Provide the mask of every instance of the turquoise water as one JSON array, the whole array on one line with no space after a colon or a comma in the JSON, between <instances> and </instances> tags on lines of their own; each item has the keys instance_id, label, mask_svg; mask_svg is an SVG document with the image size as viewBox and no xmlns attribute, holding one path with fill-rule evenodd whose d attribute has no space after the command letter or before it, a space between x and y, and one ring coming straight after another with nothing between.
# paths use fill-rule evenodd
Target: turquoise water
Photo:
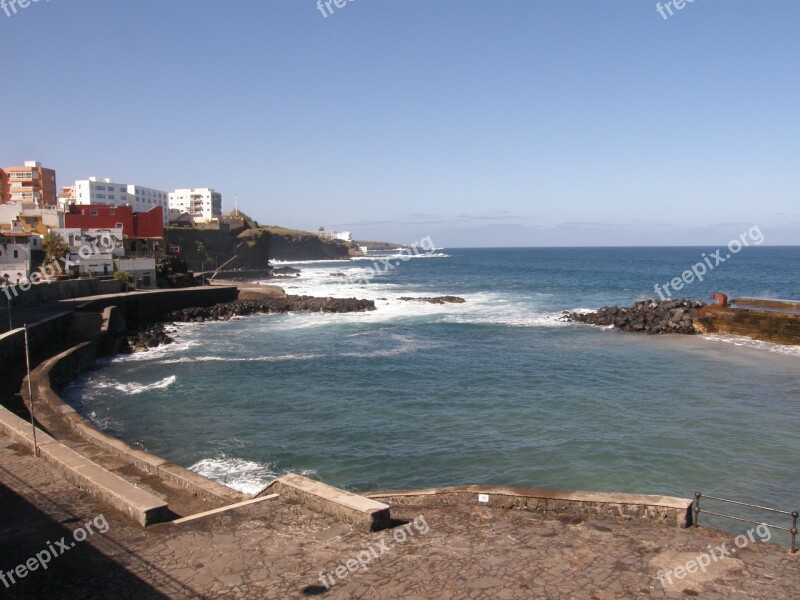
<instances>
[{"instance_id":1,"label":"turquoise water","mask_svg":"<svg viewBox=\"0 0 800 600\"><path fill-rule=\"evenodd\" d=\"M68 389L67 399L109 432L238 489L253 492L277 475L294 470L355 491L469 484L499 484L553 488L689 495L695 490L793 510L800 507L800 385L800 348L757 343L745 339L696 336L642 336L558 321L561 311L632 302L654 296L653 284L670 280L698 261L707 248L619 249L449 249L406 261L367 284L352 284L330 274L361 275L371 261L300 263L303 277L285 282L288 293L374 298L379 310L366 314L336 315L300 314L254 316L234 322L178 325L177 344L146 353L102 362ZM712 271L709 280L687 286L681 297L707 299L714 290L736 295L800 298L800 248L749 247ZM401 301L399 296L462 295L467 303L441 306Z\"/></svg>"}]
</instances>

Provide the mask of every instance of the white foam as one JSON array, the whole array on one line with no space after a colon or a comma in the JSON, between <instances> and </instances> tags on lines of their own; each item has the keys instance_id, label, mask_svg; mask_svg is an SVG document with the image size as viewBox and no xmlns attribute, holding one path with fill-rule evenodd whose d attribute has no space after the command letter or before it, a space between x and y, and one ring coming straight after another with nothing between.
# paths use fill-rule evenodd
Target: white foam
<instances>
[{"instance_id":1,"label":"white foam","mask_svg":"<svg viewBox=\"0 0 800 600\"><path fill-rule=\"evenodd\" d=\"M407 260L421 258L451 258L451 255L436 251L445 249L443 248L436 248L431 251L422 251L418 249L416 254L413 250L406 250L398 248L387 253L376 253L344 259L335 259L313 260L300 261L294 260L270 260L271 264L281 266L306 265L338 265L356 262L370 262L381 263L387 259L392 259Z\"/></svg>"},{"instance_id":2,"label":"white foam","mask_svg":"<svg viewBox=\"0 0 800 600\"><path fill-rule=\"evenodd\" d=\"M598 309L583 308L585 307L580 307L572 309L571 308L568 312L570 313L585 314L593 313Z\"/></svg>"},{"instance_id":3,"label":"white foam","mask_svg":"<svg viewBox=\"0 0 800 600\"><path fill-rule=\"evenodd\" d=\"M800 346L796 345L784 345L765 341L757 340L745 336L729 335L702 335L702 339L714 342L720 342L730 344L741 347L763 351L800 358Z\"/></svg>"},{"instance_id":4,"label":"white foam","mask_svg":"<svg viewBox=\"0 0 800 600\"><path fill-rule=\"evenodd\" d=\"M106 387L112 387L116 390L130 395L134 395L149 391L160 389L165 389L172 385L176 380L176 376L172 375L150 384L141 384L133 382L127 383L123 383L112 381L99 381L96 385L101 388Z\"/></svg>"},{"instance_id":5,"label":"white foam","mask_svg":"<svg viewBox=\"0 0 800 600\"><path fill-rule=\"evenodd\" d=\"M236 490L251 495L256 495L266 485L278 477L278 475L269 464L263 464L238 458L228 457L223 454L218 457L203 459L188 468L200 475Z\"/></svg>"},{"instance_id":6,"label":"white foam","mask_svg":"<svg viewBox=\"0 0 800 600\"><path fill-rule=\"evenodd\" d=\"M114 421L109 417L99 417L95 411L91 411L87 416L92 423L101 431L110 431L114 425Z\"/></svg>"},{"instance_id":7,"label":"white foam","mask_svg":"<svg viewBox=\"0 0 800 600\"><path fill-rule=\"evenodd\" d=\"M122 354L115 356L109 364L119 362L128 362L151 361L160 360L167 356L174 354L183 354L192 347L200 343L194 340L180 340L169 344L163 345L143 351L126 354ZM168 333L173 337L186 331L181 329Z\"/></svg>"},{"instance_id":8,"label":"white foam","mask_svg":"<svg viewBox=\"0 0 800 600\"><path fill-rule=\"evenodd\" d=\"M247 362L270 363L288 361L295 361L312 360L322 357L318 354L286 354L288 355L255 357L234 357L212 356L184 357L162 361L161 364L176 364L200 362Z\"/></svg>"},{"instance_id":9,"label":"white foam","mask_svg":"<svg viewBox=\"0 0 800 600\"><path fill-rule=\"evenodd\" d=\"M266 486L284 473L277 470L272 464L256 462L234 457L229 457L223 453L214 458L202 459L188 468L193 472L231 488L252 496L258 493ZM307 477L312 477L316 475L316 471L301 469L293 471Z\"/></svg>"}]
</instances>

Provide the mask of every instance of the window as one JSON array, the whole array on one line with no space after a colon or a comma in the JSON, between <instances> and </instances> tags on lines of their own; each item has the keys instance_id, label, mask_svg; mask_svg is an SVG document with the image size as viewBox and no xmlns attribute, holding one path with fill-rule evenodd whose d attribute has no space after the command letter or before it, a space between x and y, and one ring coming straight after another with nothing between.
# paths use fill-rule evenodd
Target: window
<instances>
[{"instance_id":1,"label":"window","mask_svg":"<svg viewBox=\"0 0 800 600\"><path fill-rule=\"evenodd\" d=\"M115 227L118 229L122 229L123 227L123 223L119 222L115 224Z\"/></svg>"},{"instance_id":2,"label":"window","mask_svg":"<svg viewBox=\"0 0 800 600\"><path fill-rule=\"evenodd\" d=\"M13 253L14 256L13 256L15 259L18 258L18 251L16 250L14 250Z\"/></svg>"},{"instance_id":3,"label":"window","mask_svg":"<svg viewBox=\"0 0 800 600\"><path fill-rule=\"evenodd\" d=\"M109 215L111 216L115 216L116 212L115 210L111 210L110 212L109 210Z\"/></svg>"},{"instance_id":4,"label":"window","mask_svg":"<svg viewBox=\"0 0 800 600\"><path fill-rule=\"evenodd\" d=\"M99 214L100 213L96 210L91 210L90 212L90 216L98 216Z\"/></svg>"}]
</instances>

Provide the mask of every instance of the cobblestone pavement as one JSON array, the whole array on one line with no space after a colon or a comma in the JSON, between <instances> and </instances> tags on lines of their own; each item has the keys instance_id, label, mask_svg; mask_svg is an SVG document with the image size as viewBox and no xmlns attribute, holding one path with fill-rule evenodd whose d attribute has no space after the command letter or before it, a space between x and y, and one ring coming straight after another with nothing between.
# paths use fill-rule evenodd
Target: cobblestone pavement
<instances>
[{"instance_id":1,"label":"cobblestone pavement","mask_svg":"<svg viewBox=\"0 0 800 600\"><path fill-rule=\"evenodd\" d=\"M7 573L61 538L74 539L71 532L102 513L110 527L105 534L96 533L53 559L46 570L39 568L7 586L0 582L0 598L293 598L434 599L625 598L797 598L800 579L800 557L790 555L785 548L756 542L726 558L714 561L707 570L660 584L655 574L682 566L721 543L735 549L732 535L702 528L686 530L635 522L557 519L526 512L474 507L392 509L394 518L413 521L379 533L361 534L322 516L275 499L180 525L162 524L144 530L76 488L45 463L0 436L0 569Z\"/></svg>"}]
</instances>

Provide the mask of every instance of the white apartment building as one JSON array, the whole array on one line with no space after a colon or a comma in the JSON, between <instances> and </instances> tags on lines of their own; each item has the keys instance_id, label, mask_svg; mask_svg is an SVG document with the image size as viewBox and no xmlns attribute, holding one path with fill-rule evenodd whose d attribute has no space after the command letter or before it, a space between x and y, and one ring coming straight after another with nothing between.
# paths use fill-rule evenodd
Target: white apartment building
<instances>
[{"instance_id":1,"label":"white apartment building","mask_svg":"<svg viewBox=\"0 0 800 600\"><path fill-rule=\"evenodd\" d=\"M91 177L86 180L79 180L75 182L74 191L75 203L81 205L106 204L112 206L117 206L129 204L133 207L134 212L146 212L156 206L161 206L164 222L168 223L169 207L169 194L164 191L133 184L124 184L116 183L109 179Z\"/></svg>"},{"instance_id":2,"label":"white apartment building","mask_svg":"<svg viewBox=\"0 0 800 600\"><path fill-rule=\"evenodd\" d=\"M209 222L222 216L222 198L221 194L210 188L193 188L191 189L177 189L169 194L169 209L180 211L180 213L188 213L192 218L195 223L202 223Z\"/></svg>"}]
</instances>

